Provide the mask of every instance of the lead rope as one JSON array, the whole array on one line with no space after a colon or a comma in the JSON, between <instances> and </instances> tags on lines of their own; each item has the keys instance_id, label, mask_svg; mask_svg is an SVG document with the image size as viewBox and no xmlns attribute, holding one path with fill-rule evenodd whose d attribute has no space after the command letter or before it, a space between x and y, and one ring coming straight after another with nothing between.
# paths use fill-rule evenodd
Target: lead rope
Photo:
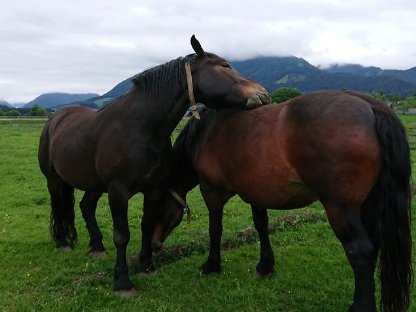
<instances>
[{"instance_id":1,"label":"lead rope","mask_svg":"<svg viewBox=\"0 0 416 312\"><path fill-rule=\"evenodd\" d=\"M181 204L183 208L184 214L186 213L187 217L187 223L189 224L191 220L191 212L189 207L185 200L175 191L173 189L169 189L169 192L172 196L175 199Z\"/></svg>"},{"instance_id":2,"label":"lead rope","mask_svg":"<svg viewBox=\"0 0 416 312\"><path fill-rule=\"evenodd\" d=\"M191 111L194 117L199 120L201 118L200 117L196 103L193 90L193 85L192 74L190 64L189 62L186 62L185 65L186 76L188 89L188 94L191 106L190 104L190 107Z\"/></svg>"}]
</instances>

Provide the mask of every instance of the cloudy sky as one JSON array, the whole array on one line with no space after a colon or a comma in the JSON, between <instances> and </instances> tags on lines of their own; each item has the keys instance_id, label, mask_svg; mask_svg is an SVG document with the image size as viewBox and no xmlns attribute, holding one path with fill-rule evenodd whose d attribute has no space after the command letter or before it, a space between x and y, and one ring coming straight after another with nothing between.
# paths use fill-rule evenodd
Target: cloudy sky
<instances>
[{"instance_id":1,"label":"cloudy sky","mask_svg":"<svg viewBox=\"0 0 416 312\"><path fill-rule=\"evenodd\" d=\"M119 82L145 69L192 52L189 41L191 35L195 34L206 50L234 60L257 56L292 55L301 57L316 66L326 66L333 63L357 63L385 68L406 69L416 66L416 1L412 0L285 0L240 0L236 1L218 0L139 0L111 0L2 0L0 14L0 98L10 102L26 102L43 93L56 92L84 93L88 92L105 93Z\"/></svg>"}]
</instances>

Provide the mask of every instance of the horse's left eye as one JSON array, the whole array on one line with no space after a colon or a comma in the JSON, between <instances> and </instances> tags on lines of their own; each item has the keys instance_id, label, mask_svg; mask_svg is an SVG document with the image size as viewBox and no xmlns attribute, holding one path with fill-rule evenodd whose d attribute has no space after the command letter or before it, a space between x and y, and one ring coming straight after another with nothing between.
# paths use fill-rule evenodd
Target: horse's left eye
<instances>
[{"instance_id":1,"label":"horse's left eye","mask_svg":"<svg viewBox=\"0 0 416 312\"><path fill-rule=\"evenodd\" d=\"M231 68L230 64L225 62L220 64L222 67L228 68Z\"/></svg>"}]
</instances>

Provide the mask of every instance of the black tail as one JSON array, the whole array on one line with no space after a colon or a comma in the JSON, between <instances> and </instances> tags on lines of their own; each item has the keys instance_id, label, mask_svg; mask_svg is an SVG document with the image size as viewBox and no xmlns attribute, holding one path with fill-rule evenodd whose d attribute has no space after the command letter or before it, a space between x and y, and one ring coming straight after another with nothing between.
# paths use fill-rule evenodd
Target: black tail
<instances>
[{"instance_id":1,"label":"black tail","mask_svg":"<svg viewBox=\"0 0 416 312\"><path fill-rule=\"evenodd\" d=\"M45 176L47 180L47 185L51 200L50 232L58 248L63 247L73 247L77 239L77 235L74 223L74 188L62 181L54 169L53 165L51 162L49 153L50 133L52 118L46 123L41 135L39 143L38 156L39 165L42 172Z\"/></svg>"},{"instance_id":2,"label":"black tail","mask_svg":"<svg viewBox=\"0 0 416 312\"><path fill-rule=\"evenodd\" d=\"M411 169L410 150L405 130L400 120L388 106L374 99L360 96L372 104L372 109L376 119L375 125L379 143L381 147L383 164L378 183L374 190L375 196L378 200L378 206L380 210L379 230L380 236L380 269L381 291L381 307L383 311L394 312L406 311L410 304L410 295L412 280L412 262L411 215L411 192L410 183Z\"/></svg>"},{"instance_id":3,"label":"black tail","mask_svg":"<svg viewBox=\"0 0 416 312\"><path fill-rule=\"evenodd\" d=\"M52 208L50 218L50 232L58 248L65 247L73 247L75 244L77 239L77 235L74 223L75 216L74 211L74 191L73 187L61 182L60 189L56 192L50 190L51 196L51 206Z\"/></svg>"}]
</instances>

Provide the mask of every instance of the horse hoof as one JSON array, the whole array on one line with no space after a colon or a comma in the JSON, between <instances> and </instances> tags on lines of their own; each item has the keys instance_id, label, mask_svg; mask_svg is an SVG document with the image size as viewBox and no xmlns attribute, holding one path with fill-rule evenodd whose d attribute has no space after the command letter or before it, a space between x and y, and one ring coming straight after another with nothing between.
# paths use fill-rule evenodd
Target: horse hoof
<instances>
[{"instance_id":1,"label":"horse hoof","mask_svg":"<svg viewBox=\"0 0 416 312\"><path fill-rule=\"evenodd\" d=\"M73 250L72 249L70 246L63 246L59 248L61 250L65 252L69 252Z\"/></svg>"},{"instance_id":2,"label":"horse hoof","mask_svg":"<svg viewBox=\"0 0 416 312\"><path fill-rule=\"evenodd\" d=\"M261 278L269 276L275 273L274 265L266 267L264 266L260 266L258 265L256 269L255 276L259 278Z\"/></svg>"},{"instance_id":3,"label":"horse hoof","mask_svg":"<svg viewBox=\"0 0 416 312\"><path fill-rule=\"evenodd\" d=\"M152 262L151 261L149 262L145 261L147 262L142 262L138 265L136 273L137 272L140 274L138 275L146 276L155 271L156 269Z\"/></svg>"},{"instance_id":4,"label":"horse hoof","mask_svg":"<svg viewBox=\"0 0 416 312\"><path fill-rule=\"evenodd\" d=\"M274 273L274 271L270 272L260 272L256 270L255 273L255 277L258 278L265 278L269 276L272 276Z\"/></svg>"},{"instance_id":5,"label":"horse hoof","mask_svg":"<svg viewBox=\"0 0 416 312\"><path fill-rule=\"evenodd\" d=\"M125 298L135 297L139 295L139 293L134 287L128 290L118 290L114 291L115 294L120 297Z\"/></svg>"},{"instance_id":6,"label":"horse hoof","mask_svg":"<svg viewBox=\"0 0 416 312\"><path fill-rule=\"evenodd\" d=\"M105 257L106 256L106 252L104 251L91 251L90 253L89 251L89 256L93 259L100 259Z\"/></svg>"},{"instance_id":7,"label":"horse hoof","mask_svg":"<svg viewBox=\"0 0 416 312\"><path fill-rule=\"evenodd\" d=\"M213 266L211 265L207 262L201 266L201 275L207 275L215 273L220 273L221 269L221 267L216 265Z\"/></svg>"},{"instance_id":8,"label":"horse hoof","mask_svg":"<svg viewBox=\"0 0 416 312\"><path fill-rule=\"evenodd\" d=\"M144 271L140 272L137 274L141 277L148 277L152 276L156 274L156 271Z\"/></svg>"}]
</instances>

